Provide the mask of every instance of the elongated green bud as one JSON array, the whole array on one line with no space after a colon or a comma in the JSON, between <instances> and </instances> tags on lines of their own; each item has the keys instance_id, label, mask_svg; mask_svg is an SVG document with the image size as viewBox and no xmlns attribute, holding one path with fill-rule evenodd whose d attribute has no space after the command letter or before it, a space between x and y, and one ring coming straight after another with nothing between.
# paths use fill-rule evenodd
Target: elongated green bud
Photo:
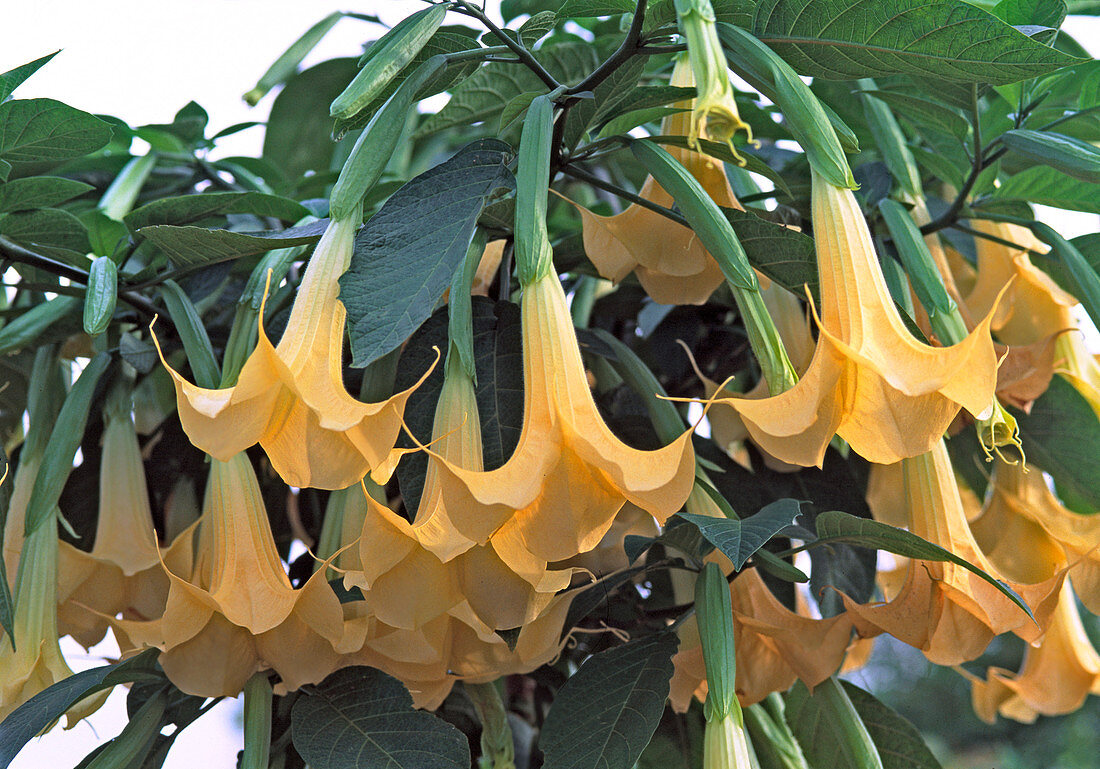
<instances>
[{"instance_id":1,"label":"elongated green bud","mask_svg":"<svg viewBox=\"0 0 1100 769\"><path fill-rule=\"evenodd\" d=\"M209 337L194 305L180 286L171 280L167 280L159 287L159 291L174 325L182 340L197 385L206 388L217 388L220 380L220 372Z\"/></svg>"},{"instance_id":2,"label":"elongated green bud","mask_svg":"<svg viewBox=\"0 0 1100 769\"><path fill-rule=\"evenodd\" d=\"M304 59L345 14L339 11L335 11L312 26L281 55L277 59L261 77L254 88L244 94L243 98L250 106L254 106L274 87L284 82L292 76Z\"/></svg>"},{"instance_id":3,"label":"elongated green bud","mask_svg":"<svg viewBox=\"0 0 1100 769\"><path fill-rule=\"evenodd\" d=\"M544 94L535 98L531 103L524 121L519 150L515 212L515 254L517 271L521 285L527 286L549 273L552 267L552 251L546 224L547 199L550 181L550 153L553 135L553 103L549 95Z\"/></svg>"},{"instance_id":4,"label":"elongated green bud","mask_svg":"<svg viewBox=\"0 0 1100 769\"><path fill-rule=\"evenodd\" d=\"M158 691L144 703L134 714L118 736L114 739L87 765L87 769L126 769L132 766L141 766L160 732L162 719L168 702L168 693L163 689Z\"/></svg>"},{"instance_id":5,"label":"elongated green bud","mask_svg":"<svg viewBox=\"0 0 1100 769\"><path fill-rule=\"evenodd\" d=\"M341 120L349 119L371 103L386 87L401 70L411 62L441 25L447 10L447 4L438 4L422 10L402 20L371 46L367 53L367 60L360 71L349 85L330 105L330 117Z\"/></svg>"},{"instance_id":6,"label":"elongated green bud","mask_svg":"<svg viewBox=\"0 0 1100 769\"><path fill-rule=\"evenodd\" d=\"M918 168L905 140L904 134L888 105L870 94L861 95L864 115L871 130L877 148L890 173L905 194L915 196L922 195L922 185ZM877 87L873 79L865 78L858 81L859 87L865 91L874 91Z\"/></svg>"},{"instance_id":7,"label":"elongated green bud","mask_svg":"<svg viewBox=\"0 0 1100 769\"><path fill-rule=\"evenodd\" d=\"M697 579L695 590L695 607L708 685L708 694L703 710L708 721L721 720L734 713L740 718L740 708L735 691L736 665L732 605L728 583L720 567L713 563L707 563Z\"/></svg>"},{"instance_id":8,"label":"elongated green bud","mask_svg":"<svg viewBox=\"0 0 1100 769\"><path fill-rule=\"evenodd\" d=\"M755 75L753 84L780 107L787 125L805 151L811 167L827 181L837 187L853 189L857 187L835 127L823 105L789 65L763 43L746 31L732 25L718 23L718 33L729 61L738 72ZM766 93L760 86L761 81L771 93Z\"/></svg>"},{"instance_id":9,"label":"elongated green bud","mask_svg":"<svg viewBox=\"0 0 1100 769\"><path fill-rule=\"evenodd\" d=\"M703 245L715 259L730 285L743 318L752 349L757 358L772 395L789 390L797 381L797 376L784 348L781 337L764 303L755 274L729 221L695 178L664 149L645 140L631 142L631 150L653 177L674 199L678 207Z\"/></svg>"},{"instance_id":10,"label":"elongated green bud","mask_svg":"<svg viewBox=\"0 0 1100 769\"><path fill-rule=\"evenodd\" d=\"M785 769L810 769L805 756L784 721L773 718L761 702L744 709L744 718L755 751L763 766Z\"/></svg>"},{"instance_id":11,"label":"elongated green bud","mask_svg":"<svg viewBox=\"0 0 1100 769\"><path fill-rule=\"evenodd\" d=\"M884 769L876 747L850 699L844 691L836 677L832 676L817 687L814 693L815 698L822 698L824 707L829 713L829 726L835 731L838 740L845 748L845 753L849 760L849 765L858 769Z\"/></svg>"},{"instance_id":12,"label":"elongated green bud","mask_svg":"<svg viewBox=\"0 0 1100 769\"><path fill-rule=\"evenodd\" d=\"M440 54L427 60L408 78L403 82L363 129L342 169L330 195L330 213L333 218L347 218L354 207L359 205L363 197L380 178L392 155L405 128L407 116L423 86L448 64L447 56Z\"/></svg>"},{"instance_id":13,"label":"elongated green bud","mask_svg":"<svg viewBox=\"0 0 1100 769\"><path fill-rule=\"evenodd\" d=\"M918 298L927 311L935 326L935 317L958 314L958 307L948 294L942 278L922 235L903 206L895 200L885 199L879 202L878 208L886 223ZM956 339L952 344L962 339Z\"/></svg>"},{"instance_id":14,"label":"elongated green bud","mask_svg":"<svg viewBox=\"0 0 1100 769\"><path fill-rule=\"evenodd\" d=\"M1032 161L1052 167L1069 176L1090 183L1100 183L1100 149L1090 143L1065 135L1051 132L1020 129L1006 131L1001 138L1005 146L1014 152Z\"/></svg>"},{"instance_id":15,"label":"elongated green bud","mask_svg":"<svg viewBox=\"0 0 1100 769\"><path fill-rule=\"evenodd\" d=\"M105 331L113 316L117 300L118 281L117 268L111 257L102 256L96 258L90 266L83 315L83 326L85 333L95 336Z\"/></svg>"},{"instance_id":16,"label":"elongated green bud","mask_svg":"<svg viewBox=\"0 0 1100 769\"><path fill-rule=\"evenodd\" d=\"M253 675L246 683L244 690L244 723L243 727L244 747L239 769L269 769L272 708L273 691L266 672L260 672Z\"/></svg>"},{"instance_id":17,"label":"elongated green bud","mask_svg":"<svg viewBox=\"0 0 1100 769\"><path fill-rule=\"evenodd\" d=\"M131 211L141 190L156 164L157 156L153 151L144 156L134 158L127 163L106 191L100 201L98 208L107 216L116 221L122 221L124 216Z\"/></svg>"}]
</instances>

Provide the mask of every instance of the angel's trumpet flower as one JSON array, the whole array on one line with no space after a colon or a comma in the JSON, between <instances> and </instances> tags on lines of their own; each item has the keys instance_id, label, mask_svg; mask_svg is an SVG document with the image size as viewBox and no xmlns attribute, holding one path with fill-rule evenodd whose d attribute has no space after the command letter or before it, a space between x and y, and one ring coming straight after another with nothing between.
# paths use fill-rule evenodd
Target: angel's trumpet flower
<instances>
[{"instance_id":1,"label":"angel's trumpet flower","mask_svg":"<svg viewBox=\"0 0 1100 769\"><path fill-rule=\"evenodd\" d=\"M692 230L644 206L632 204L620 213L612 216L598 215L581 206L577 206L582 218L585 252L603 277L618 283L633 271L648 295L662 304L703 304L724 280L721 269ZM670 148L670 152L679 160L719 206L744 210L731 189L722 162L688 149ZM688 135L693 127L692 113L685 112L667 117L662 121L662 134L676 136ZM675 201L650 175L645 181L639 193L643 199L670 209ZM687 87L695 84L687 59L680 58L674 68L669 85ZM696 99L675 105L689 110Z\"/></svg>"},{"instance_id":2,"label":"angel's trumpet flower","mask_svg":"<svg viewBox=\"0 0 1100 769\"><path fill-rule=\"evenodd\" d=\"M147 622L116 620L112 622L124 651L149 645L163 650L159 661L170 679L184 692L203 696L236 696L253 673L267 668L278 672L288 690L321 680L337 666L341 654L361 646L366 626L347 627L338 598L325 580L325 569L318 570L300 590L292 587L276 550L256 476L246 455L238 453L227 462L212 460L203 514L199 522L198 562L190 575L178 575L165 565L170 584L165 611L160 618Z\"/></svg>"},{"instance_id":3,"label":"angel's trumpet flower","mask_svg":"<svg viewBox=\"0 0 1100 769\"><path fill-rule=\"evenodd\" d=\"M814 172L812 193L814 232L821 290L820 335L813 359L798 385L776 396L760 400L734 399L727 401L738 410L754 440L771 455L790 464L819 466L834 432L846 440L857 453L874 462L888 464L929 451L942 435L961 407L976 416L984 416L993 402L998 364L989 330L990 314L961 342L948 348L931 347L916 340L905 327L889 293L863 216L851 191L830 184Z\"/></svg>"},{"instance_id":4,"label":"angel's trumpet flower","mask_svg":"<svg viewBox=\"0 0 1100 769\"><path fill-rule=\"evenodd\" d=\"M591 394L562 286L552 271L532 281L524 289L521 308L524 364L525 412L517 449L502 467L485 472L463 468L437 455L442 498L450 521L458 532L475 542L506 542L496 550L505 563L531 556L545 562L561 561L592 549L601 541L625 503L630 502L663 522L682 506L692 487L695 461L688 430L662 449L647 451L630 448L615 436L601 418Z\"/></svg>"},{"instance_id":5,"label":"angel's trumpet flower","mask_svg":"<svg viewBox=\"0 0 1100 769\"><path fill-rule=\"evenodd\" d=\"M934 664L957 664L978 657L996 634L1011 631L1031 642L1039 637L1047 625L1065 575L1065 569L1050 568L1030 575L1028 580L1007 581L1033 613L1035 622L1000 590L966 568L950 562L909 561L899 589L886 584L888 602L862 605L843 595L844 602L860 634L866 637L885 632L923 651ZM909 531L944 548L995 577L1003 576L983 553L970 530L945 445L939 440L931 452L902 462L905 494L909 509Z\"/></svg>"},{"instance_id":6,"label":"angel's trumpet flower","mask_svg":"<svg viewBox=\"0 0 1100 769\"><path fill-rule=\"evenodd\" d=\"M346 310L338 298L338 280L349 265L359 215L332 220L318 243L304 275L285 330L277 346L271 346L260 319L257 346L243 366L234 387L209 389L193 385L169 367L175 383L180 419L192 443L223 462L257 442L261 444L279 475L291 486L339 489L353 485L386 459L398 436L405 402L415 386L379 403L361 403L346 391L341 376Z\"/></svg>"},{"instance_id":7,"label":"angel's trumpet flower","mask_svg":"<svg viewBox=\"0 0 1100 769\"><path fill-rule=\"evenodd\" d=\"M59 628L62 634L70 634L87 649L102 639L108 627L107 617L121 615L133 619L153 619L163 611L168 590L168 579L162 570L139 445L129 410L129 398L116 396L107 411L100 475L99 513L92 552L83 551L61 542L59 557L58 600ZM190 563L190 549L182 544L164 555L165 560L174 564Z\"/></svg>"},{"instance_id":8,"label":"angel's trumpet flower","mask_svg":"<svg viewBox=\"0 0 1100 769\"><path fill-rule=\"evenodd\" d=\"M1100 657L1085 632L1070 584L1065 583L1050 626L1038 645L1026 648L1022 669L1017 673L998 668L989 668L986 679L970 676L972 687L972 704L978 716L988 723L994 723L997 714L1020 722L1031 723L1040 715L1060 715L1076 711L1090 694L1100 694Z\"/></svg>"},{"instance_id":9,"label":"angel's trumpet flower","mask_svg":"<svg viewBox=\"0 0 1100 769\"><path fill-rule=\"evenodd\" d=\"M741 703L746 706L762 700L771 692L786 690L798 679L812 688L836 672L844 659L850 641L852 621L846 614L816 620L801 611L791 611L779 601L763 581L757 569L747 569L732 579L729 587L733 613L736 656L736 692ZM693 696L704 700L708 690L702 651L694 618L689 618L682 627L680 649L673 658L674 674L671 683L670 702L679 713L687 710ZM687 503L687 510L693 514L721 516L721 511L705 491L697 486ZM717 559L725 572L732 572L732 562L716 552L708 558Z\"/></svg>"},{"instance_id":10,"label":"angel's trumpet flower","mask_svg":"<svg viewBox=\"0 0 1100 769\"><path fill-rule=\"evenodd\" d=\"M23 543L14 594L15 607L13 621L14 649L7 633L0 634L0 720L4 719L20 705L49 686L73 675L62 654L58 639L56 596L57 586L58 544L55 517L51 515L46 521L26 537ZM81 700L66 713L68 729L100 707L109 692Z\"/></svg>"}]
</instances>

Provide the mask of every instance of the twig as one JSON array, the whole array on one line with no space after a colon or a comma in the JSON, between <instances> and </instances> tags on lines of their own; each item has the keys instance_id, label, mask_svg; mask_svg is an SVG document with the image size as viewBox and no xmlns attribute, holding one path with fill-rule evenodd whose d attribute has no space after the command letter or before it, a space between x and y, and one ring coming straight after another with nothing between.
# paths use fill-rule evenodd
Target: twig
<instances>
[{"instance_id":1,"label":"twig","mask_svg":"<svg viewBox=\"0 0 1100 769\"><path fill-rule=\"evenodd\" d=\"M658 213L667 218L682 225L687 226L687 221L681 216L672 210L659 205L615 185L605 181L582 169L570 166L565 166L560 169L562 173L568 175L611 193L619 197Z\"/></svg>"},{"instance_id":2,"label":"twig","mask_svg":"<svg viewBox=\"0 0 1100 769\"><path fill-rule=\"evenodd\" d=\"M457 6L456 10L476 19L486 26L502 43L515 53L520 60L552 91L561 87L560 83L544 68L524 45L511 37L488 17L484 12L465 0L454 0Z\"/></svg>"},{"instance_id":3,"label":"twig","mask_svg":"<svg viewBox=\"0 0 1100 769\"><path fill-rule=\"evenodd\" d=\"M593 90L609 77L637 51L641 37L648 0L638 0L632 21L626 36L618 49L595 70L580 82L567 90L566 94L575 94Z\"/></svg>"}]
</instances>

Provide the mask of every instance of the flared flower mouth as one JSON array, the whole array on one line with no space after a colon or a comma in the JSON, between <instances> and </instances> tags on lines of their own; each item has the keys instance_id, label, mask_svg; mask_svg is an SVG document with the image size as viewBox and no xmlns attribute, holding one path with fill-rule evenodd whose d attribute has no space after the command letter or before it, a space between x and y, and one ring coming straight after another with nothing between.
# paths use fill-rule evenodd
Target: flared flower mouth
<instances>
[{"instance_id":1,"label":"flared flower mouth","mask_svg":"<svg viewBox=\"0 0 1100 769\"><path fill-rule=\"evenodd\" d=\"M258 344L242 368L234 386L220 389L202 388L187 381L162 360L175 382L180 419L192 443L223 462L257 442L263 447L279 475L291 486L339 489L355 484L388 457L399 433L405 402L420 383L377 404L358 401L345 390L342 378L342 358L346 312L338 297L338 280L350 263L354 235L358 224L355 218L331 221L307 266L284 333L277 346L272 346L263 327L263 310L258 321Z\"/></svg>"}]
</instances>

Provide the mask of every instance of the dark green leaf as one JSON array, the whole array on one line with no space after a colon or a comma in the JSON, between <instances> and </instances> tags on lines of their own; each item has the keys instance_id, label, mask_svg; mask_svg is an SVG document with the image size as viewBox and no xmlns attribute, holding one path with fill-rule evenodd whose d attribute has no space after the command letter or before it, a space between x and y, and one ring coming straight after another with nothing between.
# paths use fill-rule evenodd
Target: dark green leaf
<instances>
[{"instance_id":1,"label":"dark green leaf","mask_svg":"<svg viewBox=\"0 0 1100 769\"><path fill-rule=\"evenodd\" d=\"M567 117L567 121L563 133L563 145L570 150L574 149L592 124L600 121L600 115L609 111L614 111L623 98L636 86L644 69L644 57L632 57L595 88L590 99L583 99L574 105Z\"/></svg>"},{"instance_id":2,"label":"dark green leaf","mask_svg":"<svg viewBox=\"0 0 1100 769\"><path fill-rule=\"evenodd\" d=\"M100 256L110 256L114 253L120 241L129 238L130 232L123 223L111 218L98 208L88 210L81 214L80 220L86 229L91 253Z\"/></svg>"},{"instance_id":3,"label":"dark green leaf","mask_svg":"<svg viewBox=\"0 0 1100 769\"><path fill-rule=\"evenodd\" d=\"M571 630L606 601L619 586L629 582L646 568L645 564L615 572L601 579L575 594L570 605L565 622L563 624L562 637L567 636ZM649 539L638 537L632 537L636 539ZM627 540L633 538L628 535Z\"/></svg>"},{"instance_id":4,"label":"dark green leaf","mask_svg":"<svg viewBox=\"0 0 1100 769\"><path fill-rule=\"evenodd\" d=\"M792 523L799 512L799 503L792 499L781 499L765 507L754 515L743 519L722 518L679 512L679 516L693 523L708 541L721 551L733 562L735 569L741 569L749 558L770 539Z\"/></svg>"},{"instance_id":5,"label":"dark green leaf","mask_svg":"<svg viewBox=\"0 0 1100 769\"><path fill-rule=\"evenodd\" d=\"M761 0L757 6L753 26L754 34L781 54L800 74L839 80L904 73L933 76L955 81L1005 84L1043 75L1079 61L1073 57L1046 46L985 11L960 0L879 0L871 4L857 0Z\"/></svg>"},{"instance_id":6,"label":"dark green leaf","mask_svg":"<svg viewBox=\"0 0 1100 769\"><path fill-rule=\"evenodd\" d=\"M914 124L918 129L931 128L953 136L961 141L966 139L971 129L968 121L959 113L934 101L904 93L878 90L864 92L873 97L880 99L890 106L894 111Z\"/></svg>"},{"instance_id":7,"label":"dark green leaf","mask_svg":"<svg viewBox=\"0 0 1100 769\"><path fill-rule=\"evenodd\" d=\"M711 5L717 22L723 22L736 25L751 30L755 0L711 0ZM677 20L675 5L675 0L658 0L649 4L645 21L645 33L648 34L657 29L676 24Z\"/></svg>"},{"instance_id":8,"label":"dark green leaf","mask_svg":"<svg viewBox=\"0 0 1100 769\"><path fill-rule=\"evenodd\" d=\"M109 124L92 115L55 100L42 98L25 100L10 100L0 105L0 155L8 162L60 161L94 152L108 143L111 137L111 128Z\"/></svg>"},{"instance_id":9,"label":"dark green leaf","mask_svg":"<svg viewBox=\"0 0 1100 769\"><path fill-rule=\"evenodd\" d=\"M61 51L59 50L28 63L12 69L0 75L0 102L5 101L14 91L20 85Z\"/></svg>"},{"instance_id":10,"label":"dark green leaf","mask_svg":"<svg viewBox=\"0 0 1100 769\"><path fill-rule=\"evenodd\" d=\"M1088 143L1062 134L1019 129L1007 131L1001 138L1005 145L1014 152L1030 161L1048 166L1078 180L1091 183L1100 183L1100 149Z\"/></svg>"},{"instance_id":11,"label":"dark green leaf","mask_svg":"<svg viewBox=\"0 0 1100 769\"><path fill-rule=\"evenodd\" d=\"M877 769L881 762L874 760L875 747L852 704L835 679L828 679L817 687L812 694L802 682L798 681L785 695L784 715L791 730L812 766L833 769Z\"/></svg>"},{"instance_id":12,"label":"dark green leaf","mask_svg":"<svg viewBox=\"0 0 1100 769\"><path fill-rule=\"evenodd\" d=\"M356 58L340 58L327 60L292 77L272 103L263 145L262 157L285 173L292 183L309 171L320 172L329 171L336 147L330 137L331 121L328 115L329 105L357 73Z\"/></svg>"},{"instance_id":13,"label":"dark green leaf","mask_svg":"<svg viewBox=\"0 0 1100 769\"><path fill-rule=\"evenodd\" d=\"M411 696L401 682L382 672L371 668L356 666L339 670L327 677L321 684L303 689L291 710L291 726L294 748L313 769L469 769L470 758L467 740L456 728L430 713L413 709Z\"/></svg>"},{"instance_id":14,"label":"dark green leaf","mask_svg":"<svg viewBox=\"0 0 1100 769\"><path fill-rule=\"evenodd\" d=\"M631 769L651 738L661 718L673 669L671 659L678 646L678 639L672 632L647 637L589 657L559 691L542 730L539 746L545 756L544 769Z\"/></svg>"},{"instance_id":15,"label":"dark green leaf","mask_svg":"<svg viewBox=\"0 0 1100 769\"><path fill-rule=\"evenodd\" d=\"M508 146L492 139L470 144L447 161L419 175L395 193L358 233L349 269L340 280L342 300L346 306L354 367L362 367L400 345L431 313L464 258L481 210L503 189L514 188L514 180L506 165L512 152Z\"/></svg>"},{"instance_id":16,"label":"dark green leaf","mask_svg":"<svg viewBox=\"0 0 1100 769\"><path fill-rule=\"evenodd\" d=\"M121 357L141 374L147 374L156 367L158 360L156 349L151 343L140 339L130 332L123 332L120 339L119 352Z\"/></svg>"},{"instance_id":17,"label":"dark green leaf","mask_svg":"<svg viewBox=\"0 0 1100 769\"><path fill-rule=\"evenodd\" d=\"M155 225L143 228L137 233L153 242L179 266L193 266L206 265L265 252L269 250L316 243L328 224L328 219L280 231L267 231L246 233L192 226Z\"/></svg>"},{"instance_id":18,"label":"dark green leaf","mask_svg":"<svg viewBox=\"0 0 1100 769\"><path fill-rule=\"evenodd\" d=\"M85 697L120 684L145 680L164 680L157 666L158 651L151 649L119 663L93 668L73 675L50 686L19 707L0 723L0 769L7 769L22 747L48 726L56 721L71 707Z\"/></svg>"},{"instance_id":19,"label":"dark green leaf","mask_svg":"<svg viewBox=\"0 0 1100 769\"><path fill-rule=\"evenodd\" d=\"M91 185L67 178L46 176L33 176L14 180L0 186L0 213L50 207L60 204L94 189Z\"/></svg>"},{"instance_id":20,"label":"dark green leaf","mask_svg":"<svg viewBox=\"0 0 1100 769\"><path fill-rule=\"evenodd\" d=\"M765 220L749 212L723 208L723 213L730 222L752 265L762 273L801 298L805 298L807 287L816 301L820 301L817 268L813 239L803 233Z\"/></svg>"},{"instance_id":21,"label":"dark green leaf","mask_svg":"<svg viewBox=\"0 0 1100 769\"><path fill-rule=\"evenodd\" d=\"M214 216L247 213L262 217L273 217L291 223L309 215L309 211L298 203L289 199L257 192L215 192L163 198L142 206L124 217L124 221L130 229L135 231L143 227L154 225L183 225Z\"/></svg>"},{"instance_id":22,"label":"dark green leaf","mask_svg":"<svg viewBox=\"0 0 1100 769\"><path fill-rule=\"evenodd\" d=\"M632 111L664 106L694 98L696 92L694 88L689 88L674 86L639 86L631 90L620 90L617 99L599 108L593 120L594 124L601 125L615 117Z\"/></svg>"},{"instance_id":23,"label":"dark green leaf","mask_svg":"<svg viewBox=\"0 0 1100 769\"><path fill-rule=\"evenodd\" d=\"M816 525L818 537L823 539L827 538L832 542L842 542L862 547L875 548L910 558L934 561L948 561L965 568L997 588L1031 617L1031 610L1009 586L957 555L908 531L875 521L858 517L839 511L827 511L817 516Z\"/></svg>"},{"instance_id":24,"label":"dark green leaf","mask_svg":"<svg viewBox=\"0 0 1100 769\"><path fill-rule=\"evenodd\" d=\"M580 18L616 15L624 13L632 13L635 8L635 0L565 0L558 12L560 16L567 18Z\"/></svg>"},{"instance_id":25,"label":"dark green leaf","mask_svg":"<svg viewBox=\"0 0 1100 769\"><path fill-rule=\"evenodd\" d=\"M1033 167L1010 177L993 194L993 200L1016 200L1071 210L1100 214L1100 185L1074 179L1067 179L1065 175L1057 170L1047 167Z\"/></svg>"},{"instance_id":26,"label":"dark green leaf","mask_svg":"<svg viewBox=\"0 0 1100 769\"><path fill-rule=\"evenodd\" d=\"M1014 26L1021 26L1032 25L1058 29L1064 20L1067 12L1066 3L1062 0L1001 0L990 10L993 14L1007 23Z\"/></svg>"},{"instance_id":27,"label":"dark green leaf","mask_svg":"<svg viewBox=\"0 0 1100 769\"><path fill-rule=\"evenodd\" d=\"M1019 425L1022 445L1027 455L1027 461L1050 473L1064 502L1077 513L1092 514L1100 512L1100 423L1086 399L1062 376L1054 376L1046 392L1034 402L1029 413L1011 410Z\"/></svg>"},{"instance_id":28,"label":"dark green leaf","mask_svg":"<svg viewBox=\"0 0 1100 769\"><path fill-rule=\"evenodd\" d=\"M532 16L522 24L518 31L519 39L526 47L531 48L544 36L554 29L557 23L557 14L550 11L542 11Z\"/></svg>"},{"instance_id":29,"label":"dark green leaf","mask_svg":"<svg viewBox=\"0 0 1100 769\"><path fill-rule=\"evenodd\" d=\"M0 217L0 231L5 237L18 242L33 251L81 266L86 265L85 255L91 250L87 230L80 220L66 210L54 208L43 208L38 210L14 212Z\"/></svg>"},{"instance_id":30,"label":"dark green leaf","mask_svg":"<svg viewBox=\"0 0 1100 769\"><path fill-rule=\"evenodd\" d=\"M841 681L841 685L867 730L878 751L884 769L942 769L941 765L926 745L919 731L908 721L868 692L847 681Z\"/></svg>"},{"instance_id":31,"label":"dark green leaf","mask_svg":"<svg viewBox=\"0 0 1100 769\"><path fill-rule=\"evenodd\" d=\"M82 305L75 296L60 295L46 301L37 304L0 328L0 355L19 350L36 342L42 334L48 330L58 330L64 328L63 320L74 313Z\"/></svg>"},{"instance_id":32,"label":"dark green leaf","mask_svg":"<svg viewBox=\"0 0 1100 769\"><path fill-rule=\"evenodd\" d=\"M502 0L500 4L500 13L505 22L509 22L522 14L535 14L544 11L555 11L561 4L561 0Z\"/></svg>"}]
</instances>

